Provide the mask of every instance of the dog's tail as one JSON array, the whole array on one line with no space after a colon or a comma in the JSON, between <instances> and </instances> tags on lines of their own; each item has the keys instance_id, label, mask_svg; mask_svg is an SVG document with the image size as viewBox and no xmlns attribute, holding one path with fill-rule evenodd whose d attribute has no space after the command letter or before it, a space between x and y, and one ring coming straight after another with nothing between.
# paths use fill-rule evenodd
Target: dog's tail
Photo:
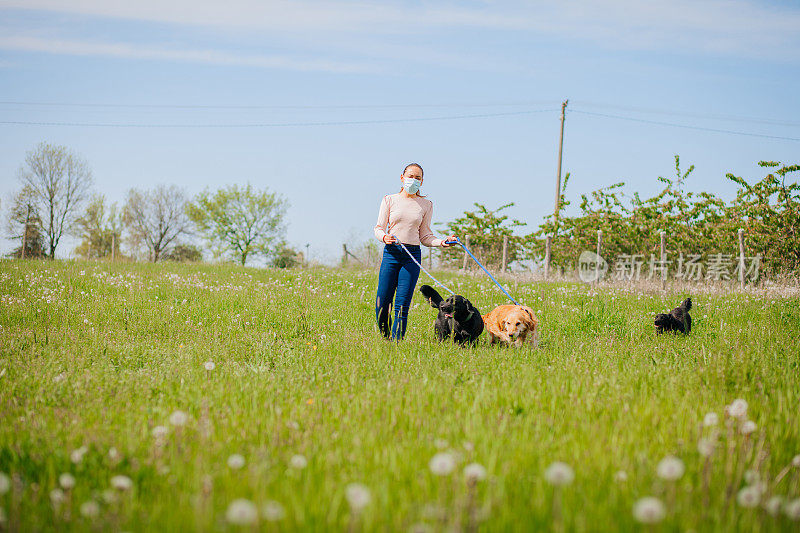
<instances>
[{"instance_id":1,"label":"dog's tail","mask_svg":"<svg viewBox=\"0 0 800 533\"><path fill-rule=\"evenodd\" d=\"M420 291L434 308L438 308L443 299L439 293L432 287L428 285L423 285L420 287Z\"/></svg>"},{"instance_id":2,"label":"dog's tail","mask_svg":"<svg viewBox=\"0 0 800 533\"><path fill-rule=\"evenodd\" d=\"M688 299L684 300L680 306L683 310L687 312L691 310L692 306L692 302L691 298L686 298Z\"/></svg>"}]
</instances>

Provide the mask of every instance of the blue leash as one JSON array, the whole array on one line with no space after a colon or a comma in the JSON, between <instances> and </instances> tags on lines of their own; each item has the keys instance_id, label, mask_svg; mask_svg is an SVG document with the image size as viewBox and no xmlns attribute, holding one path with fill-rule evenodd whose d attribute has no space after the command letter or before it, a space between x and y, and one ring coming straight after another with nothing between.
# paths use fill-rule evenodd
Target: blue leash
<instances>
[{"instance_id":1,"label":"blue leash","mask_svg":"<svg viewBox=\"0 0 800 533\"><path fill-rule=\"evenodd\" d=\"M446 290L451 294L455 294L452 290L439 281L427 270L423 267L421 263L417 261L411 253L399 239L393 235L389 236L393 237L406 253L407 253L414 263L416 263L420 268L423 271L437 284Z\"/></svg>"},{"instance_id":2,"label":"blue leash","mask_svg":"<svg viewBox=\"0 0 800 533\"><path fill-rule=\"evenodd\" d=\"M495 278L492 275L478 260L464 244L456 237L455 243L458 243L472 258L483 270L491 279L505 294L515 305L520 305L506 290L503 286L499 284ZM448 245L454 241L447 241Z\"/></svg>"}]
</instances>

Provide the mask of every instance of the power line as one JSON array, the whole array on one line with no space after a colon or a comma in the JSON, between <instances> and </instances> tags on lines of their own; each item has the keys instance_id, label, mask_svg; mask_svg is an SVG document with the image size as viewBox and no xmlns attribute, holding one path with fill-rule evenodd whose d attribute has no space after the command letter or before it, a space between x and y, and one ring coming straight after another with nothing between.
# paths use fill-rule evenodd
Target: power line
<instances>
[{"instance_id":1,"label":"power line","mask_svg":"<svg viewBox=\"0 0 800 533\"><path fill-rule=\"evenodd\" d=\"M800 142L800 138L770 135L730 130L672 123L624 116L592 112L574 109L569 112L594 116L624 120L635 122L673 127L703 131L738 135L763 138Z\"/></svg>"},{"instance_id":2,"label":"power line","mask_svg":"<svg viewBox=\"0 0 800 533\"><path fill-rule=\"evenodd\" d=\"M493 107L527 107L535 105L547 105L553 102L547 101L481 103L456 103L406 104L341 104L319 105L251 105L199 104L195 105L173 104L134 104L100 103L39 102L27 101L0 101L0 105L35 107L112 108L135 109L207 109L256 110L260 109L271 110L277 110L284 109L291 110L348 109L383 109L396 108L400 109L421 108L448 108Z\"/></svg>"},{"instance_id":3,"label":"power line","mask_svg":"<svg viewBox=\"0 0 800 533\"><path fill-rule=\"evenodd\" d=\"M416 122L478 118L486 118L541 113L555 110L555 108L547 108L545 109L529 110L499 113L426 117L373 120L310 122L272 123L208 124L146 124L124 123L97 123L63 122L8 121L0 121L0 124L11 125L53 126L88 127L131 128L236 128L302 127L317 126L359 125Z\"/></svg>"}]
</instances>

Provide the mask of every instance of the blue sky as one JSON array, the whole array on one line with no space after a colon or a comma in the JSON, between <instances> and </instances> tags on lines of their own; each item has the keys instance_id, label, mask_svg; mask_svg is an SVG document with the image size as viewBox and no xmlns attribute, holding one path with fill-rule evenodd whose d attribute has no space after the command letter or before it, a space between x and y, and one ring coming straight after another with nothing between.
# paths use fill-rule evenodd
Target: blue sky
<instances>
[{"instance_id":1,"label":"blue sky","mask_svg":"<svg viewBox=\"0 0 800 533\"><path fill-rule=\"evenodd\" d=\"M563 169L571 174L569 198L621 180L630 192L652 193L658 189L657 176L673 174L673 155L679 154L685 166L697 165L688 187L730 197L736 189L724 178L727 171L753 179L762 176L759 159L800 163L800 31L800 7L796 2L702 1L639 2L630 0L551 2L327 2L234 0L223 3L201 0L118 2L99 0L0 0L0 123L0 194L4 208L16 186L16 173L28 151L41 141L67 145L89 161L98 191L121 203L127 189L174 182L192 195L206 188L247 182L279 192L290 201L288 241L298 247L310 242L313 259L335 261L343 243L370 239L381 195L397 191L403 165L418 160L426 170L423 190L434 203L434 221L449 221L479 201L492 208L511 201L517 203L510 213L535 228L553 208L560 102L569 97ZM12 124L7 122L77 124L83 126ZM67 255L76 243L67 241L58 255Z\"/></svg>"}]
</instances>

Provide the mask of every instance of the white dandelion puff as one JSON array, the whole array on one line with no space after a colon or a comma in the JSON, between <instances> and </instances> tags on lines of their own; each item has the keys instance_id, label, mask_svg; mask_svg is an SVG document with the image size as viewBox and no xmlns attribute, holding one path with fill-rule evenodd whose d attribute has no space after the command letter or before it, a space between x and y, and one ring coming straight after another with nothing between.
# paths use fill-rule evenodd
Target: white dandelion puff
<instances>
[{"instance_id":1,"label":"white dandelion puff","mask_svg":"<svg viewBox=\"0 0 800 533\"><path fill-rule=\"evenodd\" d=\"M229 504L225 515L228 522L235 525L250 525L255 523L258 518L258 512L256 506L250 501L246 499L237 499Z\"/></svg>"},{"instance_id":2,"label":"white dandelion puff","mask_svg":"<svg viewBox=\"0 0 800 533\"><path fill-rule=\"evenodd\" d=\"M463 472L465 479L469 482L473 483L484 480L487 474L485 467L478 463L470 463L465 467Z\"/></svg>"},{"instance_id":3,"label":"white dandelion puff","mask_svg":"<svg viewBox=\"0 0 800 533\"><path fill-rule=\"evenodd\" d=\"M666 513L664 505L657 497L645 497L636 501L633 508L633 514L635 519L641 523L650 524L660 522L664 518Z\"/></svg>"},{"instance_id":4,"label":"white dandelion puff","mask_svg":"<svg viewBox=\"0 0 800 533\"><path fill-rule=\"evenodd\" d=\"M158 440L165 438L167 436L169 429L165 426L160 425L153 428L151 433L154 438Z\"/></svg>"},{"instance_id":5,"label":"white dandelion puff","mask_svg":"<svg viewBox=\"0 0 800 533\"><path fill-rule=\"evenodd\" d=\"M709 457L712 455L715 448L715 441L710 438L699 438L697 448L699 454L704 457Z\"/></svg>"},{"instance_id":6,"label":"white dandelion puff","mask_svg":"<svg viewBox=\"0 0 800 533\"><path fill-rule=\"evenodd\" d=\"M6 494L10 490L11 484L10 478L7 474L0 472L0 495Z\"/></svg>"},{"instance_id":7,"label":"white dandelion puff","mask_svg":"<svg viewBox=\"0 0 800 533\"><path fill-rule=\"evenodd\" d=\"M574 472L572 468L565 463L558 461L551 464L545 471L545 479L551 484L555 486L562 486L570 484L574 479Z\"/></svg>"},{"instance_id":8,"label":"white dandelion puff","mask_svg":"<svg viewBox=\"0 0 800 533\"><path fill-rule=\"evenodd\" d=\"M290 467L295 468L293 469L301 470L307 467L308 462L305 456L298 454L291 456L289 463Z\"/></svg>"},{"instance_id":9,"label":"white dandelion puff","mask_svg":"<svg viewBox=\"0 0 800 533\"><path fill-rule=\"evenodd\" d=\"M708 427L715 426L718 424L719 420L718 416L716 412L708 412L704 417L703 422L703 426Z\"/></svg>"},{"instance_id":10,"label":"white dandelion puff","mask_svg":"<svg viewBox=\"0 0 800 533\"><path fill-rule=\"evenodd\" d=\"M277 501L269 500L264 505L262 509L262 513L266 521L274 522L282 520L285 516L285 512L283 506L279 503Z\"/></svg>"},{"instance_id":11,"label":"white dandelion puff","mask_svg":"<svg viewBox=\"0 0 800 533\"><path fill-rule=\"evenodd\" d=\"M130 490L133 486L133 481L128 476L122 475L117 475L112 477L110 481L110 485L115 489L119 491L126 491Z\"/></svg>"},{"instance_id":12,"label":"white dandelion puff","mask_svg":"<svg viewBox=\"0 0 800 533\"><path fill-rule=\"evenodd\" d=\"M359 483L350 483L345 490L345 496L353 512L359 512L365 508L371 501L371 495L369 489L365 486Z\"/></svg>"},{"instance_id":13,"label":"white dandelion puff","mask_svg":"<svg viewBox=\"0 0 800 533\"><path fill-rule=\"evenodd\" d=\"M800 468L800 454L794 456L791 462L792 466L797 467L795 468Z\"/></svg>"},{"instance_id":14,"label":"white dandelion puff","mask_svg":"<svg viewBox=\"0 0 800 533\"><path fill-rule=\"evenodd\" d=\"M70 457L72 463L77 464L81 462L85 454L87 453L88 449L86 446L81 446L71 452Z\"/></svg>"},{"instance_id":15,"label":"white dandelion puff","mask_svg":"<svg viewBox=\"0 0 800 533\"><path fill-rule=\"evenodd\" d=\"M788 518L794 521L800 520L800 498L797 498L786 503L784 507L784 512Z\"/></svg>"},{"instance_id":16,"label":"white dandelion puff","mask_svg":"<svg viewBox=\"0 0 800 533\"><path fill-rule=\"evenodd\" d=\"M441 452L433 456L429 463L429 467L432 473L439 476L445 476L450 474L455 469L456 461L453 454L446 452Z\"/></svg>"},{"instance_id":17,"label":"white dandelion puff","mask_svg":"<svg viewBox=\"0 0 800 533\"><path fill-rule=\"evenodd\" d=\"M59 488L55 488L50 491L49 495L51 502L53 506L58 507L62 503L63 503L66 498L65 494L63 490Z\"/></svg>"},{"instance_id":18,"label":"white dandelion puff","mask_svg":"<svg viewBox=\"0 0 800 533\"><path fill-rule=\"evenodd\" d=\"M69 473L62 473L59 477L59 485L65 490L70 490L75 487L76 482L75 478Z\"/></svg>"},{"instance_id":19,"label":"white dandelion puff","mask_svg":"<svg viewBox=\"0 0 800 533\"><path fill-rule=\"evenodd\" d=\"M185 412L180 410L176 410L170 415L169 420L171 424L177 427L181 427L185 425L188 421L188 416Z\"/></svg>"},{"instance_id":20,"label":"white dandelion puff","mask_svg":"<svg viewBox=\"0 0 800 533\"><path fill-rule=\"evenodd\" d=\"M728 413L731 417L738 418L742 419L746 417L747 413L748 405L747 401L743 399L735 399L728 407Z\"/></svg>"},{"instance_id":21,"label":"white dandelion puff","mask_svg":"<svg viewBox=\"0 0 800 533\"><path fill-rule=\"evenodd\" d=\"M622 470L618 470L614 475L614 480L619 483L623 483L623 482L627 481L628 477L627 473Z\"/></svg>"},{"instance_id":22,"label":"white dandelion puff","mask_svg":"<svg viewBox=\"0 0 800 533\"><path fill-rule=\"evenodd\" d=\"M672 456L667 456L658 463L657 468L657 474L660 478L671 481L674 481L681 478L685 471L684 463L679 458Z\"/></svg>"},{"instance_id":23,"label":"white dandelion puff","mask_svg":"<svg viewBox=\"0 0 800 533\"><path fill-rule=\"evenodd\" d=\"M755 484L760 482L760 477L757 471L749 469L744 472L743 478L746 484L751 485Z\"/></svg>"},{"instance_id":24,"label":"white dandelion puff","mask_svg":"<svg viewBox=\"0 0 800 533\"><path fill-rule=\"evenodd\" d=\"M115 461L119 459L120 455L118 451L115 447L111 447L108 451L108 456L110 460Z\"/></svg>"},{"instance_id":25,"label":"white dandelion puff","mask_svg":"<svg viewBox=\"0 0 800 533\"><path fill-rule=\"evenodd\" d=\"M769 498L763 505L766 512L771 516L777 516L780 512L784 499L781 495L776 495Z\"/></svg>"},{"instance_id":26,"label":"white dandelion puff","mask_svg":"<svg viewBox=\"0 0 800 533\"><path fill-rule=\"evenodd\" d=\"M752 420L747 420L742 423L740 430L741 435L749 435L754 432L757 428L756 424Z\"/></svg>"},{"instance_id":27,"label":"white dandelion puff","mask_svg":"<svg viewBox=\"0 0 800 533\"><path fill-rule=\"evenodd\" d=\"M740 490L737 495L737 502L741 507L750 508L756 507L760 503L761 493L759 487L751 486L747 486Z\"/></svg>"},{"instance_id":28,"label":"white dandelion puff","mask_svg":"<svg viewBox=\"0 0 800 533\"><path fill-rule=\"evenodd\" d=\"M245 459L242 455L238 454L233 454L228 457L227 461L227 465L232 469L237 470L242 468L245 464Z\"/></svg>"},{"instance_id":29,"label":"white dandelion puff","mask_svg":"<svg viewBox=\"0 0 800 533\"><path fill-rule=\"evenodd\" d=\"M89 500L80 505L80 514L87 518L94 518L98 516L100 511L99 504L93 500Z\"/></svg>"},{"instance_id":30,"label":"white dandelion puff","mask_svg":"<svg viewBox=\"0 0 800 533\"><path fill-rule=\"evenodd\" d=\"M207 361L204 363L204 367L206 371L213 371L215 368L215 363L212 361Z\"/></svg>"}]
</instances>

